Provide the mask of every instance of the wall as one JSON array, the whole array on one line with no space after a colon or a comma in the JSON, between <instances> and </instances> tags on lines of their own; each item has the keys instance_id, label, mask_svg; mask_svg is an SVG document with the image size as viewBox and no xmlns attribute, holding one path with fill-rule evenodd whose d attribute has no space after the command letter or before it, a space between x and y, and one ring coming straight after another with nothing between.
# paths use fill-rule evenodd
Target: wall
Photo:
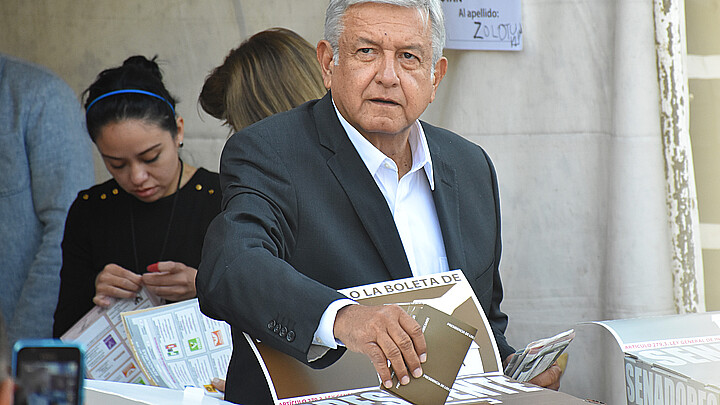
<instances>
[{"instance_id":1,"label":"wall","mask_svg":"<svg viewBox=\"0 0 720 405\"><path fill-rule=\"evenodd\" d=\"M131 0L119 2L108 0L91 1L39 0L28 2L13 0L1 0L0 5L0 51L47 66L62 76L79 95L94 79L101 70L119 65L129 55L140 54L150 57L158 55L168 89L179 98L178 112L185 119L187 136L184 149L184 159L214 170L218 169L219 154L228 132L218 121L201 111L197 99L205 77L213 68L221 63L228 51L254 32L274 26L284 26L295 30L313 43L320 39L322 32L323 1L317 1L311 6L298 2L272 1L258 2L223 1ZM109 175L96 154L96 177L98 181L108 179Z\"/></svg>"},{"instance_id":2,"label":"wall","mask_svg":"<svg viewBox=\"0 0 720 405\"><path fill-rule=\"evenodd\" d=\"M690 121L690 129L697 189L703 253L704 275L707 310L720 310L720 242L720 159L720 119L720 29L717 22L720 17L720 0L686 0L687 45L689 58Z\"/></svg>"},{"instance_id":3,"label":"wall","mask_svg":"<svg viewBox=\"0 0 720 405\"><path fill-rule=\"evenodd\" d=\"M501 266L506 293L503 309L510 315L509 340L516 347L574 326L577 322L669 313L673 311L663 160L659 124L657 76L655 60L652 2L637 0L523 0L524 49L519 52L486 52L446 51L451 66L436 99L424 116L427 121L453 130L486 147L498 170L502 202L504 251ZM118 64L132 53L162 56L168 85L183 99L178 111L185 117L188 136L185 150L195 162L216 170L219 150L227 133L214 119L198 114L196 102L203 78L241 39L261 29L279 25L294 29L313 43L321 38L325 0L289 1L123 0L73 0L35 1L3 0L0 16L0 50L44 64L60 73L79 93L101 69ZM597 348L577 342L562 389L576 395L602 400L609 395L600 383L616 371L605 367Z\"/></svg>"}]
</instances>

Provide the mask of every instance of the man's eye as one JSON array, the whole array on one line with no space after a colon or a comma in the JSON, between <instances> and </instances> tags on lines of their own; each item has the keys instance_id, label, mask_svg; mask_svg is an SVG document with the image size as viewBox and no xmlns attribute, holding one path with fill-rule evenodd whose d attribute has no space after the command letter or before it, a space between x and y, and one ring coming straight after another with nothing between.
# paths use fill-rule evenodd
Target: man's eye
<instances>
[{"instance_id":1,"label":"man's eye","mask_svg":"<svg viewBox=\"0 0 720 405\"><path fill-rule=\"evenodd\" d=\"M358 51L359 53L368 54L372 51L371 48L360 48Z\"/></svg>"},{"instance_id":2,"label":"man's eye","mask_svg":"<svg viewBox=\"0 0 720 405\"><path fill-rule=\"evenodd\" d=\"M417 58L413 54L406 52L403 53L403 58L408 59L413 59Z\"/></svg>"}]
</instances>

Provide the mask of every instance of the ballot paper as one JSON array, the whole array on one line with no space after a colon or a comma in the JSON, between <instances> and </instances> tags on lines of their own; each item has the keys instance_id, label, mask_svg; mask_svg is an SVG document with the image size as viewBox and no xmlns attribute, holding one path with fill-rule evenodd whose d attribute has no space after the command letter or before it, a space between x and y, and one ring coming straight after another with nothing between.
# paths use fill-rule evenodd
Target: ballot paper
<instances>
[{"instance_id":1,"label":"ballot paper","mask_svg":"<svg viewBox=\"0 0 720 405\"><path fill-rule=\"evenodd\" d=\"M162 387L181 389L188 387L202 387L208 395L223 396L210 385L213 378L225 379L232 352L232 340L230 326L226 323L212 319L201 313L197 298L175 303L121 314L128 338L129 345L138 364L150 384Z\"/></svg>"},{"instance_id":2,"label":"ballot paper","mask_svg":"<svg viewBox=\"0 0 720 405\"><path fill-rule=\"evenodd\" d=\"M406 304L430 306L476 329L473 341L462 362L458 377L483 373L502 374L502 369L498 349L489 323L469 283L461 270L453 270L444 273L386 281L339 290L342 294L364 305ZM365 354L348 351L335 363L325 369L313 369L291 357L256 340L246 334L246 338L253 349L266 377L275 405L289 405L338 397L359 389L371 388L380 392L378 374ZM428 352L428 360L434 356L444 356L442 349L439 354L435 351Z\"/></svg>"},{"instance_id":3,"label":"ballot paper","mask_svg":"<svg viewBox=\"0 0 720 405\"><path fill-rule=\"evenodd\" d=\"M393 384L390 388L380 387L412 403L427 405L443 405L448 396L472 341L476 333L477 329L445 313L425 304L406 304L400 306L417 321L421 327L427 346L428 358L426 362L422 364L423 374L420 378L412 378L407 385L401 385L393 372Z\"/></svg>"},{"instance_id":4,"label":"ballot paper","mask_svg":"<svg viewBox=\"0 0 720 405\"><path fill-rule=\"evenodd\" d=\"M147 380L138 365L127 342L126 335L121 316L122 312L148 308L161 304L161 299L153 294L144 287L133 298L125 299L119 299L111 298L112 302L110 306L106 307L95 306L64 334L60 340L79 343L85 348L86 378L100 380L146 384Z\"/></svg>"}]
</instances>

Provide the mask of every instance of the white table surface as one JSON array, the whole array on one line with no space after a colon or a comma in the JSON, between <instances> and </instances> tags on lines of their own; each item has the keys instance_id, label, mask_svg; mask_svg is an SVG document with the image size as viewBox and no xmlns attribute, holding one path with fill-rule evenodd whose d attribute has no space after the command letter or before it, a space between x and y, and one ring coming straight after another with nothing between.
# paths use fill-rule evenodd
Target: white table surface
<instances>
[{"instance_id":1,"label":"white table surface","mask_svg":"<svg viewBox=\"0 0 720 405\"><path fill-rule=\"evenodd\" d=\"M144 385L85 379L84 384L84 397L86 405L130 405L141 404L164 405L222 405L231 403L205 394L201 388L187 388L185 391Z\"/></svg>"}]
</instances>

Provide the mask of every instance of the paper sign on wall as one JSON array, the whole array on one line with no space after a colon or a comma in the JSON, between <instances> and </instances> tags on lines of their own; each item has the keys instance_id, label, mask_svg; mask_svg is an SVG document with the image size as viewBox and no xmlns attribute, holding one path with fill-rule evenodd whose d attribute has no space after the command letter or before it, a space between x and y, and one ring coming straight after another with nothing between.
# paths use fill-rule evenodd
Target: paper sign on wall
<instances>
[{"instance_id":1,"label":"paper sign on wall","mask_svg":"<svg viewBox=\"0 0 720 405\"><path fill-rule=\"evenodd\" d=\"M446 29L446 49L479 50L501 50L518 51L522 50L522 35L521 0L441 0L445 17Z\"/></svg>"}]
</instances>

